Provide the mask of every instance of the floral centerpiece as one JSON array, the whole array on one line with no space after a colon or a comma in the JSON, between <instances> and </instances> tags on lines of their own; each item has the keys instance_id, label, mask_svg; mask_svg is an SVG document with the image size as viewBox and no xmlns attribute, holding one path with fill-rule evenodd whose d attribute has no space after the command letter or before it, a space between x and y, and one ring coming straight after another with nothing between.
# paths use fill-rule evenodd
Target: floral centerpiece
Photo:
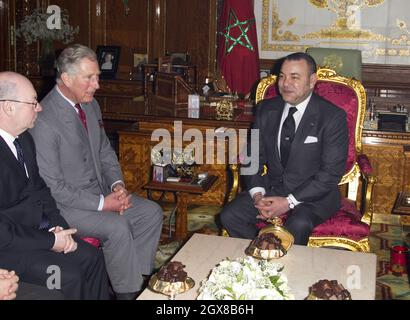
<instances>
[{"instance_id":1,"label":"floral centerpiece","mask_svg":"<svg viewBox=\"0 0 410 320\"><path fill-rule=\"evenodd\" d=\"M79 33L79 26L75 27L70 26L69 21L69 16L67 11L63 10L61 13L61 28L52 29L48 27L47 22L50 17L50 14L44 12L42 8L37 8L29 16L25 16L18 29L16 29L16 36L23 37L28 45L38 40L51 42L57 40L61 40L63 43L68 44L74 40L74 35Z\"/></svg>"},{"instance_id":2,"label":"floral centerpiece","mask_svg":"<svg viewBox=\"0 0 410 320\"><path fill-rule=\"evenodd\" d=\"M282 273L283 265L266 260L257 260L252 257L245 258L239 258L233 261L229 260L222 260L219 265L213 269L208 279L202 282L199 292L198 300L290 300L295 298L290 291L286 275Z\"/></svg>"}]
</instances>

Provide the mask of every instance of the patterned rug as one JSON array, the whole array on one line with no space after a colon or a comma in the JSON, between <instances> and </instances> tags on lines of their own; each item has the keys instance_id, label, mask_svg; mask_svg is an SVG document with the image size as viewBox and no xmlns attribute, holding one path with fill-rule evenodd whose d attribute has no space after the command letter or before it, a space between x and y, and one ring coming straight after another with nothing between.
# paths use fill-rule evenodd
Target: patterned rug
<instances>
[{"instance_id":1,"label":"patterned rug","mask_svg":"<svg viewBox=\"0 0 410 320\"><path fill-rule=\"evenodd\" d=\"M376 300L388 300L392 299L399 300L410 300L410 290L407 273L401 276L394 276L390 270L390 248L395 245L403 245L403 226L399 225L386 224L382 223L373 223L371 229L370 245L371 251L377 255L377 269L376 292Z\"/></svg>"},{"instance_id":2,"label":"patterned rug","mask_svg":"<svg viewBox=\"0 0 410 320\"><path fill-rule=\"evenodd\" d=\"M400 276L394 276L390 270L390 248L394 245L403 245L403 239L404 231L399 219L393 217L385 219L379 219L372 224L370 241L371 251L377 255L376 300L389 300L393 299L400 300L410 300L410 289L408 281L407 274ZM170 260L173 256L184 243L173 240L175 216L170 219L170 215L172 208L172 204L163 204L164 213L164 221L163 230L158 248L155 266L158 269L165 263ZM188 231L198 233L218 235L219 230L215 222L215 216L219 213L221 208L218 206L189 206L188 211ZM406 226L408 227L410 233L410 226Z\"/></svg>"}]
</instances>

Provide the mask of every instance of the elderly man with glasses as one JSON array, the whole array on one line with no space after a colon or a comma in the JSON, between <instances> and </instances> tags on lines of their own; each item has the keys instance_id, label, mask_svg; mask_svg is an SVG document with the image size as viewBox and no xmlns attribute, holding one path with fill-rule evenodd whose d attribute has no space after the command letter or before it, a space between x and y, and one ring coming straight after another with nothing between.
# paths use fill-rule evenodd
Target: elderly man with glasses
<instances>
[{"instance_id":1,"label":"elderly man with glasses","mask_svg":"<svg viewBox=\"0 0 410 320\"><path fill-rule=\"evenodd\" d=\"M29 80L23 76L12 72L0 72L0 228L0 266L5 269L14 270L22 281L41 286L50 290L60 290L66 299L109 299L108 278L102 253L98 250L75 236L77 230L71 228L60 213L47 185L39 174L33 138L27 130L32 128L42 107L37 101L37 94Z\"/></svg>"}]
</instances>

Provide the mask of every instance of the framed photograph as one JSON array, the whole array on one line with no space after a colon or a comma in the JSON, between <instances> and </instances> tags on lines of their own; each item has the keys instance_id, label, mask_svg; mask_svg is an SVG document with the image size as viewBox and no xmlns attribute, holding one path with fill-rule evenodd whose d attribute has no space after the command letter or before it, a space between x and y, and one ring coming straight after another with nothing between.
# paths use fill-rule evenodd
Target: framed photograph
<instances>
[{"instance_id":1,"label":"framed photograph","mask_svg":"<svg viewBox=\"0 0 410 320\"><path fill-rule=\"evenodd\" d=\"M172 65L186 65L188 62L189 57L187 52L175 52L171 53L166 54L170 56L171 56L171 61Z\"/></svg>"},{"instance_id":2,"label":"framed photograph","mask_svg":"<svg viewBox=\"0 0 410 320\"><path fill-rule=\"evenodd\" d=\"M172 67L171 56L161 56L163 57L159 57L158 62L158 71L161 72L166 72L168 73L172 71Z\"/></svg>"},{"instance_id":3,"label":"framed photograph","mask_svg":"<svg viewBox=\"0 0 410 320\"><path fill-rule=\"evenodd\" d=\"M99 45L97 48L97 57L101 71L100 78L105 79L114 79L117 72L118 64L120 56L120 46L103 46Z\"/></svg>"},{"instance_id":4,"label":"framed photograph","mask_svg":"<svg viewBox=\"0 0 410 320\"><path fill-rule=\"evenodd\" d=\"M133 79L138 80L142 80L143 78L144 69L144 65L147 64L148 60L148 56L147 54L133 53L133 75Z\"/></svg>"}]
</instances>

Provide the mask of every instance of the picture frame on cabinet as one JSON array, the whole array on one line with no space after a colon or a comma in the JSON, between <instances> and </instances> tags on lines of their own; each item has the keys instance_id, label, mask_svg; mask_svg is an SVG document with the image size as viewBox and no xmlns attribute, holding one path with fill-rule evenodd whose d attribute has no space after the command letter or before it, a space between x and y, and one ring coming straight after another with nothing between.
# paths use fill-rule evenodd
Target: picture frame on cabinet
<instances>
[{"instance_id":1,"label":"picture frame on cabinet","mask_svg":"<svg viewBox=\"0 0 410 320\"><path fill-rule=\"evenodd\" d=\"M101 73L100 76L101 79L115 79L116 74L120 57L120 53L121 49L120 46L108 46L98 45L96 53L97 53L97 57Z\"/></svg>"}]
</instances>

